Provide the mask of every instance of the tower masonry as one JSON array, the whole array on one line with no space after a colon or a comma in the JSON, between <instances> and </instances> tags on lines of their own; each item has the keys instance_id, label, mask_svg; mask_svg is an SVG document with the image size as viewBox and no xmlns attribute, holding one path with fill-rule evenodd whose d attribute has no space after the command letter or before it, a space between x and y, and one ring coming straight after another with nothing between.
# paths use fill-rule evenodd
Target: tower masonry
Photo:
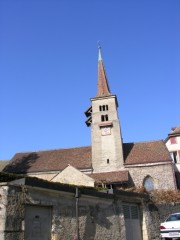
<instances>
[{"instance_id":1,"label":"tower masonry","mask_svg":"<svg viewBox=\"0 0 180 240\"><path fill-rule=\"evenodd\" d=\"M97 96L91 99L92 107L87 110L86 116L90 116L86 123L89 126L91 126L92 155L92 162L93 172L104 172L117 171L122 169L124 164L123 158L122 139L121 134L120 123L118 118L118 114L117 110L118 104L116 96L111 94L103 62L101 55L101 50L99 47L98 72L98 89Z\"/></svg>"}]
</instances>

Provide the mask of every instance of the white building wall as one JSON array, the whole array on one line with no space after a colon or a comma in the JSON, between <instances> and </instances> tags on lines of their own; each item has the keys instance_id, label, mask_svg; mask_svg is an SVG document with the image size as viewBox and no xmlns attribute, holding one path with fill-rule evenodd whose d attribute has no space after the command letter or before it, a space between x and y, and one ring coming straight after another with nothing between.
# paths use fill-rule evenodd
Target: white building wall
<instances>
[{"instance_id":1,"label":"white building wall","mask_svg":"<svg viewBox=\"0 0 180 240\"><path fill-rule=\"evenodd\" d=\"M171 155L172 154L173 156L172 152L176 152L177 154L177 162L175 162L174 158L173 160L175 164L175 169L176 171L180 171L180 136L173 136L175 137L172 137L176 139L176 143L172 143L171 140L171 138L170 138L166 141L166 145Z\"/></svg>"}]
</instances>

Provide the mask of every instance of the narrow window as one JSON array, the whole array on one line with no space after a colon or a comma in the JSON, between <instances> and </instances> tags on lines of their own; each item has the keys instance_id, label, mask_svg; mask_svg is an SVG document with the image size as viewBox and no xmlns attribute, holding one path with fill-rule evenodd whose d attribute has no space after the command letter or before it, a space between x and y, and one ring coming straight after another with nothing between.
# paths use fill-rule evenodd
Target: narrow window
<instances>
[{"instance_id":1,"label":"narrow window","mask_svg":"<svg viewBox=\"0 0 180 240\"><path fill-rule=\"evenodd\" d=\"M99 107L99 111L108 111L108 105L102 105L100 106Z\"/></svg>"},{"instance_id":2,"label":"narrow window","mask_svg":"<svg viewBox=\"0 0 180 240\"><path fill-rule=\"evenodd\" d=\"M109 164L109 159L107 159L107 164Z\"/></svg>"},{"instance_id":3,"label":"narrow window","mask_svg":"<svg viewBox=\"0 0 180 240\"><path fill-rule=\"evenodd\" d=\"M108 121L108 115L101 115L101 120L102 122L107 121Z\"/></svg>"}]
</instances>

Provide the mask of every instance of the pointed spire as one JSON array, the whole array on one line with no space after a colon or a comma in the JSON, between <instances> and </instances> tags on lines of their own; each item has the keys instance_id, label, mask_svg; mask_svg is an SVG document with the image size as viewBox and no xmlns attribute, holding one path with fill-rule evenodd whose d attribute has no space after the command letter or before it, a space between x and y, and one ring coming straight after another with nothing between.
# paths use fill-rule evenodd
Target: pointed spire
<instances>
[{"instance_id":1,"label":"pointed spire","mask_svg":"<svg viewBox=\"0 0 180 240\"><path fill-rule=\"evenodd\" d=\"M102 57L101 50L100 42L98 42L98 61L102 61Z\"/></svg>"},{"instance_id":2,"label":"pointed spire","mask_svg":"<svg viewBox=\"0 0 180 240\"><path fill-rule=\"evenodd\" d=\"M107 96L111 95L109 87L107 78L103 62L102 57L100 44L98 42L98 90L97 97L100 97Z\"/></svg>"}]
</instances>

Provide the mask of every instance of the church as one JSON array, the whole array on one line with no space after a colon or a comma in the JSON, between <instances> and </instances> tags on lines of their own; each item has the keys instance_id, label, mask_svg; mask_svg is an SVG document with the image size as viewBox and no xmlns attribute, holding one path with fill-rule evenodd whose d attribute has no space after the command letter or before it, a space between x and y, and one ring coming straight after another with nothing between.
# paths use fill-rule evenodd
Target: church
<instances>
[{"instance_id":1,"label":"church","mask_svg":"<svg viewBox=\"0 0 180 240\"><path fill-rule=\"evenodd\" d=\"M31 176L36 177L50 181L80 186L97 187L102 187L113 191L113 189L128 188L134 187L139 188L143 187L150 191L157 189L177 189L176 183L174 165L170 154L163 140L140 142L134 142L124 143L122 138L120 121L118 117L118 101L117 96L111 93L102 57L101 49L99 46L98 53L98 84L97 95L91 99L91 106L84 112L87 118L86 125L91 128L91 146L63 149L47 150L34 152L16 153L9 163L4 169L5 172L22 174L25 176Z\"/></svg>"}]
</instances>

